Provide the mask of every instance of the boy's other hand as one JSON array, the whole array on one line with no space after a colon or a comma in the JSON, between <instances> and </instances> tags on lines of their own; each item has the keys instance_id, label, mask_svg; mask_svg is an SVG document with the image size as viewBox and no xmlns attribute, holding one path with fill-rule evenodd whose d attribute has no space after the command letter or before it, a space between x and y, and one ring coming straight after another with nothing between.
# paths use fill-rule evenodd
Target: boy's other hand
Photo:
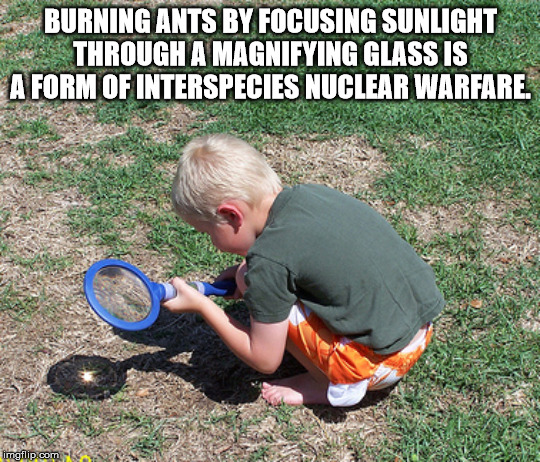
<instances>
[{"instance_id":1,"label":"boy's other hand","mask_svg":"<svg viewBox=\"0 0 540 462\"><path fill-rule=\"evenodd\" d=\"M232 279L235 280L237 287L234 294L230 296L224 297L227 299L242 299L247 286L245 282L245 275L247 268L245 260L243 260L240 264L232 266L223 271L216 279L216 281L228 280Z\"/></svg>"}]
</instances>

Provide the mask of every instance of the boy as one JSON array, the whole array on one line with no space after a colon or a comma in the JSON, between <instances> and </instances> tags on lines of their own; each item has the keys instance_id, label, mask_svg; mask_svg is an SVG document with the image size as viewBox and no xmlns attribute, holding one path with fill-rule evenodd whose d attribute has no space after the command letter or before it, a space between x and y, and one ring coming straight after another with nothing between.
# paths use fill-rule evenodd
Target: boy
<instances>
[{"instance_id":1,"label":"boy","mask_svg":"<svg viewBox=\"0 0 540 462\"><path fill-rule=\"evenodd\" d=\"M173 185L172 198L175 209L181 218L200 231L209 234L217 249L246 257L241 264L225 271L218 279L235 278L237 285L236 298L243 297L250 312L250 325L246 326L229 316L210 299L203 296L178 277L172 281L179 295L163 305L174 313L198 312L238 357L254 369L266 374L272 374L281 363L286 348L308 370L304 374L263 384L262 397L273 406L284 402L291 405L325 403L335 406L350 406L358 403L369 389L379 389L393 385L412 367L427 346L432 333L431 320L443 309L444 301L436 286L432 270L377 212L354 198L320 185L302 185L283 189L278 177L259 152L245 142L227 135L213 135L193 140L185 147Z\"/></svg>"}]
</instances>

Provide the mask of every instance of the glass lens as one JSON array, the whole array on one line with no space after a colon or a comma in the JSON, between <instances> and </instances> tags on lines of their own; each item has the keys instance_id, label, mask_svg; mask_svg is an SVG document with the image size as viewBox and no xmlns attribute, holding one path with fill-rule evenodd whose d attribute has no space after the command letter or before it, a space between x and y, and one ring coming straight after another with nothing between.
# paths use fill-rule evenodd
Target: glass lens
<instances>
[{"instance_id":1,"label":"glass lens","mask_svg":"<svg viewBox=\"0 0 540 462\"><path fill-rule=\"evenodd\" d=\"M121 320L129 322L137 322L146 318L150 314L152 303L152 299L150 291L141 279L134 273L126 268L115 266L110 266L100 269L96 274L93 281L94 293L99 304L113 316Z\"/></svg>"}]
</instances>

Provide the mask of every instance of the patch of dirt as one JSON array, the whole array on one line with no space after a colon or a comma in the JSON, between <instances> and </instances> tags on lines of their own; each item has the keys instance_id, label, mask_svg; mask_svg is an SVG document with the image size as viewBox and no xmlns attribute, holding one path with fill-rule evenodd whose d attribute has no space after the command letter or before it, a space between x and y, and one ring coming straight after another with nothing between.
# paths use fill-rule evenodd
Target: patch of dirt
<instances>
[{"instance_id":1,"label":"patch of dirt","mask_svg":"<svg viewBox=\"0 0 540 462\"><path fill-rule=\"evenodd\" d=\"M263 150L270 164L281 176L284 183L317 183L326 185L353 195L369 189L377 178L382 175L387 169L383 154L372 147L363 138L356 136L342 137L323 141L292 136L287 138L268 138Z\"/></svg>"},{"instance_id":2,"label":"patch of dirt","mask_svg":"<svg viewBox=\"0 0 540 462\"><path fill-rule=\"evenodd\" d=\"M28 102L24 104L9 103L4 111L0 111L0 121L5 131L8 126L15 130L20 123L44 119L50 127L53 135L58 135L59 139L55 139L51 136L39 139L40 152L50 152L68 149L86 144L95 144L105 139L125 133L126 128L115 125L96 122L93 107L90 103L72 102L65 102L60 105L54 105L38 102ZM15 139L6 139L2 141L2 145L9 145L14 150L18 143L29 140L30 135L24 135Z\"/></svg>"},{"instance_id":3,"label":"patch of dirt","mask_svg":"<svg viewBox=\"0 0 540 462\"><path fill-rule=\"evenodd\" d=\"M0 25L0 34L5 37L12 37L19 34L23 35L27 35L32 32L39 29L41 26L41 19L30 19L26 18L24 22L12 22ZM2 11L0 11L0 17L4 16L3 15Z\"/></svg>"},{"instance_id":4,"label":"patch of dirt","mask_svg":"<svg viewBox=\"0 0 540 462\"><path fill-rule=\"evenodd\" d=\"M508 263L512 261L520 264L530 262L539 256L539 237L531 225L524 221L517 225L510 217L513 211L524 206L526 202L494 200L489 199L477 204L476 209L483 219L481 223L481 231L485 244L485 250L491 264L495 261Z\"/></svg>"},{"instance_id":5,"label":"patch of dirt","mask_svg":"<svg viewBox=\"0 0 540 462\"><path fill-rule=\"evenodd\" d=\"M534 80L536 81L540 80L540 66L533 66L525 69L525 73L527 74L528 79Z\"/></svg>"},{"instance_id":6,"label":"patch of dirt","mask_svg":"<svg viewBox=\"0 0 540 462\"><path fill-rule=\"evenodd\" d=\"M484 242L483 253L486 262L493 266L511 263L525 263L530 262L539 255L539 246L538 235L530 224L526 222L516 225L512 212L527 205L525 201L494 199L487 199L472 205L459 203L444 207L427 207L421 210L414 210L399 206L400 212L405 221L416 227L418 238L425 242L431 241L436 235L455 234L477 227Z\"/></svg>"},{"instance_id":7,"label":"patch of dirt","mask_svg":"<svg viewBox=\"0 0 540 462\"><path fill-rule=\"evenodd\" d=\"M143 121L137 118L134 122L135 125L143 129L155 142L162 143L169 143L174 142L177 136L183 134L191 134L194 130L193 126L198 119L199 113L181 104L176 104L164 109L165 114L166 122ZM211 122L211 120L205 120L205 124Z\"/></svg>"},{"instance_id":8,"label":"patch of dirt","mask_svg":"<svg viewBox=\"0 0 540 462\"><path fill-rule=\"evenodd\" d=\"M4 37L11 37L19 34L26 35L31 32L40 28L40 19L34 19L24 18L21 20L10 22L2 22L5 15L8 13L10 6L8 2L3 2L0 6L0 35Z\"/></svg>"},{"instance_id":9,"label":"patch of dirt","mask_svg":"<svg viewBox=\"0 0 540 462\"><path fill-rule=\"evenodd\" d=\"M521 327L525 330L539 334L540 332L540 312L537 310L535 313L533 310L529 310L525 315L520 324Z\"/></svg>"},{"instance_id":10,"label":"patch of dirt","mask_svg":"<svg viewBox=\"0 0 540 462\"><path fill-rule=\"evenodd\" d=\"M417 234L420 239L426 242L431 241L437 234L453 233L457 233L462 231L468 227L466 219L469 213L462 204L453 204L447 207L427 207L420 210L412 210L404 206L404 204L395 204L400 212L403 219L408 223L412 224L417 230Z\"/></svg>"}]
</instances>

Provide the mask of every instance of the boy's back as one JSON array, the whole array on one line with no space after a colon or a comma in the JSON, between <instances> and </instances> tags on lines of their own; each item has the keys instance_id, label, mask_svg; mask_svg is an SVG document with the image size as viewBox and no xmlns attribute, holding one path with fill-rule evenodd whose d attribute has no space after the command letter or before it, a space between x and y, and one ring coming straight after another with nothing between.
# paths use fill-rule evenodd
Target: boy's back
<instances>
[{"instance_id":1,"label":"boy's back","mask_svg":"<svg viewBox=\"0 0 540 462\"><path fill-rule=\"evenodd\" d=\"M397 351L407 345L422 325L431 320L443 309L444 301L435 284L432 270L396 232L384 218L366 204L332 189L317 185L302 185L284 189L274 202L266 226L247 255L247 275L248 289L243 296L255 319L262 322L278 322L286 319L293 304L299 299L306 303L333 331L372 348L377 353L385 354Z\"/></svg>"}]
</instances>

